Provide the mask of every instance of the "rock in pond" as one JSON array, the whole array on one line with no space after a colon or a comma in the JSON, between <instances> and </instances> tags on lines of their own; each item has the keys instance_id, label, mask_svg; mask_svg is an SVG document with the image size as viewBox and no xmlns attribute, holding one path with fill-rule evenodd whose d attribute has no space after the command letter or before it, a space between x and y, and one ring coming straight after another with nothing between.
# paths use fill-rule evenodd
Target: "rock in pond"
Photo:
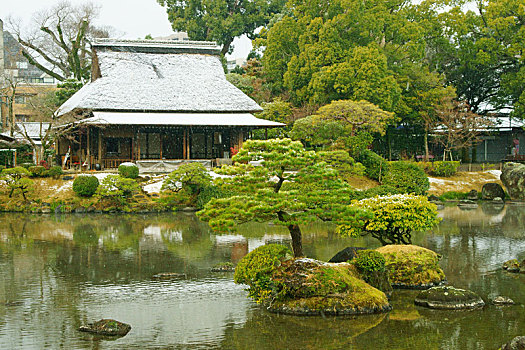
<instances>
[{"instance_id":1,"label":"rock in pond","mask_svg":"<svg viewBox=\"0 0 525 350\"><path fill-rule=\"evenodd\" d=\"M510 197L514 200L525 200L525 165L523 164L509 162L504 164L500 178L502 182L506 188L508 192Z\"/></svg>"},{"instance_id":2,"label":"rock in pond","mask_svg":"<svg viewBox=\"0 0 525 350\"><path fill-rule=\"evenodd\" d=\"M295 315L351 315L376 313L390 311L391 307L385 294L367 283L359 277L359 273L354 265L346 263L333 264L305 258L286 260L273 274L272 280L281 287L282 294L275 300L267 304L268 310L272 312Z\"/></svg>"},{"instance_id":3,"label":"rock in pond","mask_svg":"<svg viewBox=\"0 0 525 350\"><path fill-rule=\"evenodd\" d=\"M438 287L434 287L420 292L414 301L416 305L422 306L434 309L458 310L465 309L473 309L481 307L485 305L484 301L476 294L470 290L457 289L451 286L440 286Z\"/></svg>"},{"instance_id":4,"label":"rock in pond","mask_svg":"<svg viewBox=\"0 0 525 350\"><path fill-rule=\"evenodd\" d=\"M497 183L487 183L483 185L482 190L482 199L485 200L494 200L494 199L499 197L500 199L505 197L505 193L501 185Z\"/></svg>"},{"instance_id":5,"label":"rock in pond","mask_svg":"<svg viewBox=\"0 0 525 350\"><path fill-rule=\"evenodd\" d=\"M525 350L525 336L519 336L514 338L509 342L503 345L502 344L501 350Z\"/></svg>"},{"instance_id":6,"label":"rock in pond","mask_svg":"<svg viewBox=\"0 0 525 350\"><path fill-rule=\"evenodd\" d=\"M461 200L457 205L460 209L465 210L469 210L478 208L478 204L475 202L471 200Z\"/></svg>"},{"instance_id":7,"label":"rock in pond","mask_svg":"<svg viewBox=\"0 0 525 350\"><path fill-rule=\"evenodd\" d=\"M211 271L214 272L233 272L235 271L235 267L232 263L228 262L226 263L222 263L218 264L211 268Z\"/></svg>"},{"instance_id":8,"label":"rock in pond","mask_svg":"<svg viewBox=\"0 0 525 350\"><path fill-rule=\"evenodd\" d=\"M440 255L428 249L414 245L388 245L375 249L385 257L386 262L385 266L389 272L389 278L394 288L415 289L426 289L431 287L440 285L445 279L445 275L439 264Z\"/></svg>"},{"instance_id":9,"label":"rock in pond","mask_svg":"<svg viewBox=\"0 0 525 350\"><path fill-rule=\"evenodd\" d=\"M348 247L340 251L329 260L329 262L333 263L337 263L346 262L351 260L356 257L356 252L360 250L364 250L367 248L357 247Z\"/></svg>"},{"instance_id":10,"label":"rock in pond","mask_svg":"<svg viewBox=\"0 0 525 350\"><path fill-rule=\"evenodd\" d=\"M503 269L508 271L509 272L516 273L520 272L520 265L517 259L512 259L503 263Z\"/></svg>"},{"instance_id":11,"label":"rock in pond","mask_svg":"<svg viewBox=\"0 0 525 350\"><path fill-rule=\"evenodd\" d=\"M474 190L469 191L467 195L467 199L473 201L479 200L478 199L478 191L477 191L473 189Z\"/></svg>"},{"instance_id":12,"label":"rock in pond","mask_svg":"<svg viewBox=\"0 0 525 350\"><path fill-rule=\"evenodd\" d=\"M499 305L513 305L514 303L514 302L511 298L503 296L499 296L495 298L491 302L495 305L501 306Z\"/></svg>"},{"instance_id":13,"label":"rock in pond","mask_svg":"<svg viewBox=\"0 0 525 350\"><path fill-rule=\"evenodd\" d=\"M188 277L185 275L187 274L170 272L166 272L164 273L160 273L152 276L153 279L163 280L176 279L180 278L184 278Z\"/></svg>"},{"instance_id":14,"label":"rock in pond","mask_svg":"<svg viewBox=\"0 0 525 350\"><path fill-rule=\"evenodd\" d=\"M99 321L85 325L79 327L79 331L109 336L125 336L131 329L131 325L124 323L111 319L101 319Z\"/></svg>"}]
</instances>

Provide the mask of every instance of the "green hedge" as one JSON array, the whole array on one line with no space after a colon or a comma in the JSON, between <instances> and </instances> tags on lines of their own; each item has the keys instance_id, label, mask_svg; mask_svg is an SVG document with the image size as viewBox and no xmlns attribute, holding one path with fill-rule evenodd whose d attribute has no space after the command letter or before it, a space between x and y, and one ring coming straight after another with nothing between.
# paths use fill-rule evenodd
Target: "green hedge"
<instances>
[{"instance_id":1,"label":"green hedge","mask_svg":"<svg viewBox=\"0 0 525 350\"><path fill-rule=\"evenodd\" d=\"M62 167L58 166L54 166L47 170L47 175L56 179L60 177L60 176L64 174Z\"/></svg>"},{"instance_id":2,"label":"green hedge","mask_svg":"<svg viewBox=\"0 0 525 350\"><path fill-rule=\"evenodd\" d=\"M137 178L139 174L139 170L138 166L132 163L124 163L120 165L119 164L118 171L119 175L125 178L128 178L133 179Z\"/></svg>"},{"instance_id":3,"label":"green hedge","mask_svg":"<svg viewBox=\"0 0 525 350\"><path fill-rule=\"evenodd\" d=\"M370 150L366 149L359 153L359 156L355 159L366 167L365 175L370 178L379 181L381 181L389 169L389 165L387 161L383 158L377 154Z\"/></svg>"},{"instance_id":4,"label":"green hedge","mask_svg":"<svg viewBox=\"0 0 525 350\"><path fill-rule=\"evenodd\" d=\"M417 195L425 195L430 186L429 180L425 172L413 162L401 161L389 163L389 171L383 179L383 185L387 185L396 188L399 193L413 193Z\"/></svg>"},{"instance_id":5,"label":"green hedge","mask_svg":"<svg viewBox=\"0 0 525 350\"><path fill-rule=\"evenodd\" d=\"M28 168L28 169L31 174L31 177L47 177L46 168L43 166L32 166Z\"/></svg>"},{"instance_id":6,"label":"green hedge","mask_svg":"<svg viewBox=\"0 0 525 350\"><path fill-rule=\"evenodd\" d=\"M95 176L87 175L82 175L76 177L73 183L73 190L77 195L85 197L90 197L94 195L99 185L99 180Z\"/></svg>"},{"instance_id":7,"label":"green hedge","mask_svg":"<svg viewBox=\"0 0 525 350\"><path fill-rule=\"evenodd\" d=\"M455 175L460 165L460 161L437 161L433 162L420 162L414 163L421 168L428 174L435 176L444 177L449 177Z\"/></svg>"}]
</instances>

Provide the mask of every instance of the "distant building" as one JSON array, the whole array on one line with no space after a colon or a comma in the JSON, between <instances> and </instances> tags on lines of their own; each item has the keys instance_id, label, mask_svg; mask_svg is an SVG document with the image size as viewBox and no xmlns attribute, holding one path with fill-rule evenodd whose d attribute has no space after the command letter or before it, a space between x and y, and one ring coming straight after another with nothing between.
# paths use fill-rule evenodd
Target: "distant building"
<instances>
[{"instance_id":1,"label":"distant building","mask_svg":"<svg viewBox=\"0 0 525 350\"><path fill-rule=\"evenodd\" d=\"M228 72L231 72L234 68L238 66L243 68L246 63L247 62L245 58L237 58L235 59L231 59L227 60L227 68Z\"/></svg>"},{"instance_id":2,"label":"distant building","mask_svg":"<svg viewBox=\"0 0 525 350\"><path fill-rule=\"evenodd\" d=\"M167 40L180 41L180 42L184 41L188 41L190 40L188 34L185 32L177 32L165 37L157 37L153 39L156 40L161 40L159 41Z\"/></svg>"},{"instance_id":3,"label":"distant building","mask_svg":"<svg viewBox=\"0 0 525 350\"><path fill-rule=\"evenodd\" d=\"M8 125L8 118L7 95L11 96L10 82L16 83L15 95L13 108L15 116L17 122L24 122L30 120L32 115L32 111L28 104L29 98L56 89L56 80L36 67L30 64L26 58L22 55L22 47L14 37L8 32L4 30L2 21L0 19L0 125L1 130L5 130Z\"/></svg>"}]
</instances>

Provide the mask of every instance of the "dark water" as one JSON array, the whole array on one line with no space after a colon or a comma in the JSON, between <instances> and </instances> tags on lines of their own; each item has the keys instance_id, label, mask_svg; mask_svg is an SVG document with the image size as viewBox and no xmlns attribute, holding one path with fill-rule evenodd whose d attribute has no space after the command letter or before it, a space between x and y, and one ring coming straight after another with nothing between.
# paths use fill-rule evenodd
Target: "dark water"
<instances>
[{"instance_id":1,"label":"dark water","mask_svg":"<svg viewBox=\"0 0 525 350\"><path fill-rule=\"evenodd\" d=\"M298 317L269 314L249 300L243 287L232 283L232 273L211 273L210 268L218 263L230 261L235 263L249 251L266 242L287 242L289 235L279 227L253 224L242 226L240 235L216 235L192 215L148 215L36 216L12 214L0 214L0 349L328 349L496 349L514 336L525 335L525 275L509 274L500 270L501 262L516 257L525 260L525 207L516 205L501 207L486 205L475 210L463 211L451 206L439 213L445 219L433 232L417 234L413 242L434 250L443 255L441 263L451 285L476 291L486 300L502 294L512 298L519 304L507 307L488 306L481 310L456 312L430 310L413 306L414 291L395 291L392 300L394 310L387 314L344 318ZM374 240L339 238L327 224L308 227L304 238L305 252L310 257L328 259L346 245L377 247ZM132 331L122 339L108 339L77 332L78 325L101 318L114 318L132 325ZM154 281L151 276L161 272L186 273L186 278L168 281Z\"/></svg>"}]
</instances>

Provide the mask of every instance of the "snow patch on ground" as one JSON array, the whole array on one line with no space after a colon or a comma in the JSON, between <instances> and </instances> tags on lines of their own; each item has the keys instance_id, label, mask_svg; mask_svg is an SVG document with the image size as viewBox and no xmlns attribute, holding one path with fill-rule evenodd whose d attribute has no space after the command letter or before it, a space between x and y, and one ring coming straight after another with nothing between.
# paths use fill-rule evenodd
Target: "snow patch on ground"
<instances>
[{"instance_id":1,"label":"snow patch on ground","mask_svg":"<svg viewBox=\"0 0 525 350\"><path fill-rule=\"evenodd\" d=\"M159 193L161 189L163 182L164 181L158 181L160 182L155 182L147 185L143 187L144 191L148 193Z\"/></svg>"},{"instance_id":2,"label":"snow patch on ground","mask_svg":"<svg viewBox=\"0 0 525 350\"><path fill-rule=\"evenodd\" d=\"M445 184L452 181L448 180L447 180L435 178L429 177L429 180L430 184Z\"/></svg>"},{"instance_id":3,"label":"snow patch on ground","mask_svg":"<svg viewBox=\"0 0 525 350\"><path fill-rule=\"evenodd\" d=\"M495 176L499 179L501 175L501 170L487 170L489 171L485 171L485 173L489 173Z\"/></svg>"}]
</instances>

